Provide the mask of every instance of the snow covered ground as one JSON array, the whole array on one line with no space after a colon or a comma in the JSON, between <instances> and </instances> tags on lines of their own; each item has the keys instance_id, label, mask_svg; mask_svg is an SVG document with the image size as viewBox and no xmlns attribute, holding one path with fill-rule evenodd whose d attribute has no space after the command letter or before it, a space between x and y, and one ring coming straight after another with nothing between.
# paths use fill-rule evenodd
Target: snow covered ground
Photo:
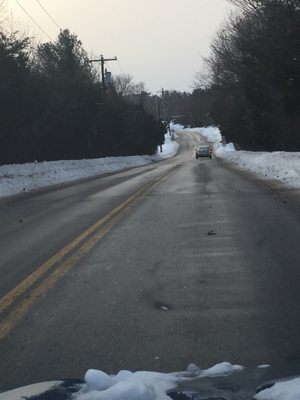
<instances>
[{"instance_id":1,"label":"snow covered ground","mask_svg":"<svg viewBox=\"0 0 300 400\"><path fill-rule=\"evenodd\" d=\"M199 134L213 145L215 156L222 158L235 164L244 169L252 172L264 179L276 180L286 185L287 187L299 189L300 187L300 152L261 152L239 151L235 151L234 147L232 143L222 146L221 141L222 137L220 131L217 127L212 127L185 129L180 125L173 125L173 127L176 132L180 131L195 132Z\"/></svg>"},{"instance_id":2,"label":"snow covered ground","mask_svg":"<svg viewBox=\"0 0 300 400\"><path fill-rule=\"evenodd\" d=\"M97 159L71 160L56 161L6 165L0 166L0 197L4 197L48 186L72 181L83 178L90 177L127 168L149 164L175 155L178 149L178 144L170 139L169 134L166 134L162 152L152 156L109 157Z\"/></svg>"}]
</instances>

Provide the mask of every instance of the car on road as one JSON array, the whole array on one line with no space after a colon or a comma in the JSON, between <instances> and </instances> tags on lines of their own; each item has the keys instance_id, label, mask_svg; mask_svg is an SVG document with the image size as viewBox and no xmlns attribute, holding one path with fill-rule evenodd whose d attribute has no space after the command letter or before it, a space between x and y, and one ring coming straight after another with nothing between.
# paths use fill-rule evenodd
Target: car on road
<instances>
[{"instance_id":1,"label":"car on road","mask_svg":"<svg viewBox=\"0 0 300 400\"><path fill-rule=\"evenodd\" d=\"M200 157L207 157L212 158L212 150L210 146L206 145L199 145L195 150L195 156L197 160Z\"/></svg>"}]
</instances>

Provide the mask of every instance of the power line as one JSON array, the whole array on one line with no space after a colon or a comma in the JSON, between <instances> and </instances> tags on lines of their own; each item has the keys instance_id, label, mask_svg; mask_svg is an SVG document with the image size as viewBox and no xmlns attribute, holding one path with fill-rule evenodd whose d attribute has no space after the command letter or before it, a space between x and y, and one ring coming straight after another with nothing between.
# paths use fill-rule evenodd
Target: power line
<instances>
[{"instance_id":1,"label":"power line","mask_svg":"<svg viewBox=\"0 0 300 400\"><path fill-rule=\"evenodd\" d=\"M126 74L123 69L118 59L117 61L121 71L125 76Z\"/></svg>"},{"instance_id":2,"label":"power line","mask_svg":"<svg viewBox=\"0 0 300 400\"><path fill-rule=\"evenodd\" d=\"M36 0L37 3L48 16L57 27L61 30L63 29L59 26L59 25L49 13L46 9L40 2L39 0Z\"/></svg>"},{"instance_id":3,"label":"power line","mask_svg":"<svg viewBox=\"0 0 300 400\"><path fill-rule=\"evenodd\" d=\"M51 36L47 34L44 30L33 18L20 3L18 0L15 0L16 2L19 6L24 12L31 20L40 30L40 31L44 33L44 35L46 35L50 40L51 41L53 42L54 41L52 37L51 39Z\"/></svg>"}]
</instances>

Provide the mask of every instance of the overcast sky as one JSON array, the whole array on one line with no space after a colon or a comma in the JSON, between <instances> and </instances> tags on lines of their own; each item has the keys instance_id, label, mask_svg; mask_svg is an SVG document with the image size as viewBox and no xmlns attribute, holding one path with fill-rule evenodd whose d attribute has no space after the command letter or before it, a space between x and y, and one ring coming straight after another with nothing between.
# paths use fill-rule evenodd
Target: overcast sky
<instances>
[{"instance_id":1,"label":"overcast sky","mask_svg":"<svg viewBox=\"0 0 300 400\"><path fill-rule=\"evenodd\" d=\"M143 81L147 89L154 93L162 88L172 90L190 91L194 74L201 69L201 56L209 55L209 44L216 31L229 12L232 8L226 0L5 0L8 10L12 10L14 17L24 26L28 27L31 32L39 32L34 24L16 2L18 1L49 36L56 38L59 32L58 28L42 9L39 3L44 7L61 28L69 28L71 32L77 34L87 52L97 56L101 54L109 58L116 56L120 62L111 62L106 66L115 75L123 72L131 74L136 82ZM44 34L40 33L40 37L43 41L48 40Z\"/></svg>"}]
</instances>

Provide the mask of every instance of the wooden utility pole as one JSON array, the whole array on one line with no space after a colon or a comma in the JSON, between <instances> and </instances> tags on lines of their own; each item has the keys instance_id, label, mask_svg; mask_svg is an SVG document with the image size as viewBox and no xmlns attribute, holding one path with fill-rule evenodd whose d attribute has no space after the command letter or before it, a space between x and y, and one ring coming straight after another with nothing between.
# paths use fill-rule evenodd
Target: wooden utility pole
<instances>
[{"instance_id":1,"label":"wooden utility pole","mask_svg":"<svg viewBox=\"0 0 300 400\"><path fill-rule=\"evenodd\" d=\"M166 120L166 111L165 96L165 92L163 88L162 88L161 92L162 96L162 100L163 114L163 118L165 122Z\"/></svg>"},{"instance_id":2,"label":"wooden utility pole","mask_svg":"<svg viewBox=\"0 0 300 400\"><path fill-rule=\"evenodd\" d=\"M159 91L155 92L161 94L161 97L158 97L157 100L157 104L158 116L159 120L167 121L166 120L167 117L166 112L165 94L165 91L162 87L161 91Z\"/></svg>"},{"instance_id":3,"label":"wooden utility pole","mask_svg":"<svg viewBox=\"0 0 300 400\"><path fill-rule=\"evenodd\" d=\"M102 56L101 54L100 59L89 60L90 63L99 62L101 63L101 71L102 89L102 96L104 103L106 99L106 89L105 74L105 70L104 65L106 61L116 61L117 59L117 57L111 58L104 58L103 54Z\"/></svg>"},{"instance_id":4,"label":"wooden utility pole","mask_svg":"<svg viewBox=\"0 0 300 400\"><path fill-rule=\"evenodd\" d=\"M161 97L157 96L157 109L158 121L161 121L161 111L160 102L160 98Z\"/></svg>"}]
</instances>

